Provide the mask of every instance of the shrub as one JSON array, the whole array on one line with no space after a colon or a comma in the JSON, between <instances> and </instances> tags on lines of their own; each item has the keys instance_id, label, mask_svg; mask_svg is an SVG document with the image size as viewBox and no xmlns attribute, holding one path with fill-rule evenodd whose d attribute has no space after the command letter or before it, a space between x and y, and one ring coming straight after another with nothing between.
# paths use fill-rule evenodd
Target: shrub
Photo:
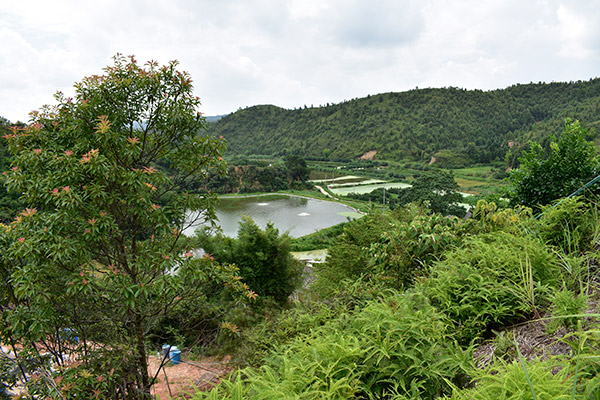
<instances>
[{"instance_id":1,"label":"shrub","mask_svg":"<svg viewBox=\"0 0 600 400\"><path fill-rule=\"evenodd\" d=\"M579 396L573 397L572 389L575 382L566 369L558 369L555 361L545 361L536 360L529 362L523 362L515 361L511 363L497 362L485 370L473 370L475 387L471 389L456 390L451 398L456 400L461 399L477 400L518 399L564 399L583 398Z\"/></svg>"},{"instance_id":2,"label":"shrub","mask_svg":"<svg viewBox=\"0 0 600 400\"><path fill-rule=\"evenodd\" d=\"M438 308L448 315L453 322L462 342L467 343L490 330L514 323L528 316L537 314L538 307L547 305L549 301L549 287L557 287L561 275L556 255L535 238L530 236L518 236L500 231L466 239L461 248L445 254L443 261L436 263L431 270L431 277L423 283L425 292Z\"/></svg>"},{"instance_id":3,"label":"shrub","mask_svg":"<svg viewBox=\"0 0 600 400\"><path fill-rule=\"evenodd\" d=\"M358 308L364 307L366 302L375 299L381 290L372 286L367 282L360 279L351 281L345 281L342 288L332 293L331 297L325 300L302 302L295 302L292 308L286 309L277 308L263 309L262 314L256 311L254 307L243 306L231 313L228 320L240 327L240 336L221 341L221 351L231 355L234 350L234 357L239 365L246 366L258 365L263 358L276 349L294 340L299 336L308 334L313 330L335 319L339 316L352 312Z\"/></svg>"},{"instance_id":4,"label":"shrub","mask_svg":"<svg viewBox=\"0 0 600 400\"><path fill-rule=\"evenodd\" d=\"M343 234L337 238L329 249L325 264L314 264L315 280L311 286L313 290L324 298L328 298L336 291L342 287L342 282L346 279L358 279L361 275L370 273L367 267L369 262L369 256L365 250L384 232L388 231L396 220L390 213L374 212L364 217L345 224Z\"/></svg>"},{"instance_id":5,"label":"shrub","mask_svg":"<svg viewBox=\"0 0 600 400\"><path fill-rule=\"evenodd\" d=\"M575 254L585 251L590 250L594 241L594 237L597 233L598 219L597 211L584 202L582 198L566 198L560 201L557 205L542 208L542 214L539 220L538 229L541 238L549 244L558 247L566 254Z\"/></svg>"},{"instance_id":6,"label":"shrub","mask_svg":"<svg viewBox=\"0 0 600 400\"><path fill-rule=\"evenodd\" d=\"M218 262L236 265L239 269L239 274L247 285L260 296L269 296L284 304L290 295L300 286L302 279L303 265L290 254L290 237L286 234L279 235L279 231L270 222L263 231L250 217L245 216L239 224L238 235L237 239L229 238L222 235L212 236L202 232L197 234L199 242L204 250L212 255Z\"/></svg>"},{"instance_id":7,"label":"shrub","mask_svg":"<svg viewBox=\"0 0 600 400\"><path fill-rule=\"evenodd\" d=\"M370 246L369 250L370 262L379 279L383 279L396 288L404 288L411 287L415 280L427 273L427 266L444 252L449 250L461 242L465 227L463 221L456 218L448 218L437 215L417 216L410 221L393 225L391 229L380 236L377 241Z\"/></svg>"},{"instance_id":8,"label":"shrub","mask_svg":"<svg viewBox=\"0 0 600 400\"><path fill-rule=\"evenodd\" d=\"M531 231L533 227L531 210L525 207L503 208L498 207L497 203L479 199L473 212L472 218L475 230L480 233L487 233L497 231L505 231L517 234L522 234Z\"/></svg>"},{"instance_id":9,"label":"shrub","mask_svg":"<svg viewBox=\"0 0 600 400\"><path fill-rule=\"evenodd\" d=\"M551 332L555 332L558 328L562 326L568 329L574 328L582 317L578 316L585 312L587 305L588 296L584 293L575 293L565 288L554 293L552 297L552 314L553 318L548 325L548 330Z\"/></svg>"},{"instance_id":10,"label":"shrub","mask_svg":"<svg viewBox=\"0 0 600 400\"><path fill-rule=\"evenodd\" d=\"M515 188L510 196L512 204L520 204L532 207L548 204L557 199L568 195L574 192L584 185L598 174L599 164L595 152L594 144L587 140L588 134L578 121L566 119L563 131L559 139L552 137L548 156L538 143L531 143L531 151L525 151L519 160L521 165L518 169L511 171L511 180Z\"/></svg>"}]
</instances>

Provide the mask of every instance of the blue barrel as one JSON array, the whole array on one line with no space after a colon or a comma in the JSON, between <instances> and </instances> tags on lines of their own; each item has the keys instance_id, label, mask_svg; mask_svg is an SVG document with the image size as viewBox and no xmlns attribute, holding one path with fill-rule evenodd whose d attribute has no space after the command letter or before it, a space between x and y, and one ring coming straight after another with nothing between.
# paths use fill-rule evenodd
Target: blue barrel
<instances>
[{"instance_id":1,"label":"blue barrel","mask_svg":"<svg viewBox=\"0 0 600 400\"><path fill-rule=\"evenodd\" d=\"M166 344L162 346L162 353L163 357L169 356L168 355L171 348L171 345L167 344Z\"/></svg>"},{"instance_id":2,"label":"blue barrel","mask_svg":"<svg viewBox=\"0 0 600 400\"><path fill-rule=\"evenodd\" d=\"M179 350L171 350L170 353L170 359L175 366L181 362L181 351Z\"/></svg>"}]
</instances>

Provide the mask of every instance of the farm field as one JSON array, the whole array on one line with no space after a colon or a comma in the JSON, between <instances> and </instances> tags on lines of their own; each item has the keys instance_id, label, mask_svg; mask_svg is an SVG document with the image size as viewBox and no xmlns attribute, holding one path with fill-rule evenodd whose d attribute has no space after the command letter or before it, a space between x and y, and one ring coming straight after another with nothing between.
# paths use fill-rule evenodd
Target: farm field
<instances>
[{"instance_id":1,"label":"farm field","mask_svg":"<svg viewBox=\"0 0 600 400\"><path fill-rule=\"evenodd\" d=\"M496 194L501 192L504 188L508 187L508 183L501 178L508 174L502 172L502 167L489 165L468 167L456 169L444 169L413 163L391 162L387 161L362 163L358 162L340 163L314 161L309 164L311 171L310 178L312 182L324 185L336 196L345 196L350 193L365 194L382 187L389 188L407 188L414 179L422 174L438 171L447 171L452 173L462 192L477 195Z\"/></svg>"}]
</instances>

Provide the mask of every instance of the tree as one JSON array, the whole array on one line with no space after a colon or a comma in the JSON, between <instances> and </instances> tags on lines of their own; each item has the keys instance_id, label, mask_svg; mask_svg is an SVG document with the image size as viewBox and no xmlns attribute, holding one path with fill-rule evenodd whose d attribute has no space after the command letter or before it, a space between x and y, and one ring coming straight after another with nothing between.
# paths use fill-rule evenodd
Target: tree
<instances>
[{"instance_id":1,"label":"tree","mask_svg":"<svg viewBox=\"0 0 600 400\"><path fill-rule=\"evenodd\" d=\"M237 239L229 238L222 235L210 236L205 233L199 233L199 237L204 250L212 255L218 262L238 265L239 273L245 283L260 296L270 296L280 303L285 303L290 295L300 286L302 277L303 265L290 254L290 239L287 234L279 235L279 231L270 222L263 231L251 218L246 216L240 221Z\"/></svg>"},{"instance_id":2,"label":"tree","mask_svg":"<svg viewBox=\"0 0 600 400\"><path fill-rule=\"evenodd\" d=\"M434 173L425 173L416 178L411 187L399 191L398 205L402 206L412 202L421 202L434 213L449 214L460 216L465 215L465 209L457 204L462 200L462 195L458 192L459 186L451 173L443 171L438 171Z\"/></svg>"},{"instance_id":3,"label":"tree","mask_svg":"<svg viewBox=\"0 0 600 400\"><path fill-rule=\"evenodd\" d=\"M203 210L199 215L208 220L214 218L213 197L207 193L193 195L181 190L191 181L206 176L209 171L225 171L223 140L203 134L207 124L197 111L200 101L193 95L190 75L177 70L177 61L161 66L152 60L141 67L134 58L116 55L112 66L105 68L104 75L87 77L75 85L76 93L74 99L57 92L57 104L32 113L31 124L22 129L15 128L5 136L14 159L6 178L9 189L20 194L27 208L15 219L8 232L13 241L7 250L11 268L1 270L15 298L2 304L7 335L21 343L30 356L49 351L62 383L55 389L38 388L42 396L59 397L55 390L70 390L67 397L88 398L148 398L153 380L147 371L147 334L157 319L186 296L195 296L194 288L211 279L227 282L230 287L242 289L234 268L216 265L210 258L196 258L181 240L183 230L190 222L186 217L186 210ZM62 361L66 349L80 359L81 366L70 367Z\"/></svg>"},{"instance_id":4,"label":"tree","mask_svg":"<svg viewBox=\"0 0 600 400\"><path fill-rule=\"evenodd\" d=\"M5 175L0 175L0 223L7 223L15 217L22 208L22 206L18 199L18 195L13 193L7 193L6 189L2 183L4 182ZM5 141L0 139L0 171L4 172L9 169L12 158L9 152ZM13 125L9 121L2 117L0 117L0 135L3 136L10 133L9 127Z\"/></svg>"},{"instance_id":5,"label":"tree","mask_svg":"<svg viewBox=\"0 0 600 400\"><path fill-rule=\"evenodd\" d=\"M309 176L309 170L307 166L306 161L301 157L297 155L288 155L285 159L285 165L288 170L290 177L292 181L297 181L304 182L308 180Z\"/></svg>"},{"instance_id":6,"label":"tree","mask_svg":"<svg viewBox=\"0 0 600 400\"><path fill-rule=\"evenodd\" d=\"M563 131L558 141L555 137L551 137L550 151L547 155L540 144L534 142L530 142L531 150L523 152L518 169L511 171L510 177L515 189L510 193L511 203L537 208L541 205L548 204L557 199L571 194L595 177L600 170L593 143L587 141L588 133L578 122L566 118Z\"/></svg>"}]
</instances>

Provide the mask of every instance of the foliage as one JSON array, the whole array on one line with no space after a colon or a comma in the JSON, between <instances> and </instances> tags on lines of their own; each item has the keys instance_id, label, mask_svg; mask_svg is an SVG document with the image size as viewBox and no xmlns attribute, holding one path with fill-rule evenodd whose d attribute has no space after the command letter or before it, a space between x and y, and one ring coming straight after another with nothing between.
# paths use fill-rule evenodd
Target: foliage
<instances>
[{"instance_id":1,"label":"foliage","mask_svg":"<svg viewBox=\"0 0 600 400\"><path fill-rule=\"evenodd\" d=\"M211 347L217 347L218 341L221 335L235 334L235 329L228 329L241 324L231 319L232 310L240 309L251 310L253 305L240 301L239 296L226 289L217 281L205 283L199 286L197 282L185 282L183 290L193 292L195 296L185 296L171 306L151 328L147 336L151 343L159 346L166 343L177 345L179 349L196 350L206 353L210 351Z\"/></svg>"},{"instance_id":2,"label":"foliage","mask_svg":"<svg viewBox=\"0 0 600 400\"><path fill-rule=\"evenodd\" d=\"M394 395L430 399L450 393L450 383L462 385L464 371L471 366L471 355L458 350L452 342L446 319L431 306L425 297L416 293L407 292L400 294L390 293L383 299L368 302L365 307L352 313L344 314L283 346L269 357L260 368L244 370L209 393L198 393L195 399L258 398L265 399L288 398L305 399L388 398Z\"/></svg>"},{"instance_id":3,"label":"foliage","mask_svg":"<svg viewBox=\"0 0 600 400\"><path fill-rule=\"evenodd\" d=\"M342 286L347 278L353 280L371 272L368 268L369 257L365 250L385 232L391 228L396 219L389 214L375 211L357 220L350 221L344 225L344 233L335 240L333 245L329 248L325 263L313 265L313 269L316 279L311 286L314 291L326 298Z\"/></svg>"},{"instance_id":4,"label":"foliage","mask_svg":"<svg viewBox=\"0 0 600 400\"><path fill-rule=\"evenodd\" d=\"M216 173L212 174L204 181L200 184L194 185L193 189L197 188L201 191L209 191L222 194L233 193L269 192L287 189L289 186L287 181L288 175L287 170L280 166L235 165L237 166L229 166L226 176Z\"/></svg>"},{"instance_id":5,"label":"foliage","mask_svg":"<svg viewBox=\"0 0 600 400\"><path fill-rule=\"evenodd\" d=\"M435 213L456 215L460 217L464 216L465 212L464 208L455 204L462 201L462 195L458 192L459 188L452 174L444 171L438 171L435 173L422 174L415 180L410 188L402 189L399 195L399 205L404 205L413 202L422 202L429 209Z\"/></svg>"},{"instance_id":6,"label":"foliage","mask_svg":"<svg viewBox=\"0 0 600 400\"><path fill-rule=\"evenodd\" d=\"M600 349L600 330L597 329L597 320L598 314L593 321L594 324L591 329L583 331L579 323L577 332L569 334L565 337L565 341L571 345L571 349L573 356L570 360L568 367L572 375L577 376L580 382L576 388L575 386L573 392L583 392L583 398L588 399L596 399L600 397L600 363L598 356Z\"/></svg>"},{"instance_id":7,"label":"foliage","mask_svg":"<svg viewBox=\"0 0 600 400\"><path fill-rule=\"evenodd\" d=\"M557 368L559 364L554 360L542 361L538 359L522 364L516 361L506 363L498 362L483 370L473 370L474 388L470 389L456 390L451 398L456 400L463 399L476 400L519 399L582 399L586 397L578 396L573 397L572 387L577 383L574 378L566 368Z\"/></svg>"},{"instance_id":8,"label":"foliage","mask_svg":"<svg viewBox=\"0 0 600 400\"><path fill-rule=\"evenodd\" d=\"M389 231L383 233L369 248L370 262L379 279L383 279L390 285L399 289L411 287L415 281L428 274L427 268L430 264L445 252L460 244L467 228L462 220L455 218L448 218L433 214L435 215L417 216L409 222L403 222L393 226Z\"/></svg>"},{"instance_id":9,"label":"foliage","mask_svg":"<svg viewBox=\"0 0 600 400\"><path fill-rule=\"evenodd\" d=\"M563 199L557 204L553 206L542 207L542 214L539 219L538 230L541 238L548 244L559 247L566 254L579 254L583 252L591 250L593 246L594 238L598 231L598 210L580 197Z\"/></svg>"},{"instance_id":10,"label":"foliage","mask_svg":"<svg viewBox=\"0 0 600 400\"><path fill-rule=\"evenodd\" d=\"M548 305L550 289L558 286L560 274L559 263L556 255L535 238L530 236L519 236L499 231L489 234L483 234L465 239L461 247L445 254L443 260L431 267L431 277L423 282L423 286L426 294L454 323L463 343L467 343L483 335L490 331L516 322L534 314L539 316L537 309Z\"/></svg>"},{"instance_id":11,"label":"foliage","mask_svg":"<svg viewBox=\"0 0 600 400\"><path fill-rule=\"evenodd\" d=\"M303 189L313 187L307 180L308 176L308 170L305 162L302 158L295 156L297 159L296 164L292 165L287 162L283 164L279 163L248 163L247 159L245 164L238 163L229 167L226 175L222 175L217 173L212 174L201 182L194 182L189 188L193 190L210 191L216 193L240 193L263 192L270 192L289 189ZM299 165L303 165L305 170L302 170Z\"/></svg>"},{"instance_id":12,"label":"foliage","mask_svg":"<svg viewBox=\"0 0 600 400\"><path fill-rule=\"evenodd\" d=\"M343 233L346 222L338 224L301 237L292 239L291 242L291 247L292 251L305 251L328 248L332 245L336 238L340 236Z\"/></svg>"},{"instance_id":13,"label":"foliage","mask_svg":"<svg viewBox=\"0 0 600 400\"><path fill-rule=\"evenodd\" d=\"M511 180L514 186L514 190L510 195L512 204L519 204L531 207L537 207L548 204L555 200L573 193L599 174L599 166L593 143L588 141L588 133L578 122L567 119L559 139L552 138L549 154L545 153L540 144L531 142L531 151L525 151L520 159L521 167L511 172Z\"/></svg>"},{"instance_id":14,"label":"foliage","mask_svg":"<svg viewBox=\"0 0 600 400\"><path fill-rule=\"evenodd\" d=\"M341 288L332 293L329 298L312 301L296 301L291 308L283 309L279 307L259 310L264 314L260 316L255 307L244 305L229 318L240 328L240 334L232 340L222 342L223 346L220 350L228 354L232 354L239 364L243 366L259 366L262 360L277 349L301 336L309 334L314 329L364 306L366 302L376 299L381 290L365 280L358 279L353 281L346 280Z\"/></svg>"},{"instance_id":15,"label":"foliage","mask_svg":"<svg viewBox=\"0 0 600 400\"><path fill-rule=\"evenodd\" d=\"M13 193L8 193L4 185L5 175L12 161L12 157L8 149L6 141L0 139L0 172L4 173L0 177L0 223L9 223L18 213L23 208L22 204L19 200L17 194ZM10 133L10 127L14 125L0 116L0 136L4 136Z\"/></svg>"},{"instance_id":16,"label":"foliage","mask_svg":"<svg viewBox=\"0 0 600 400\"><path fill-rule=\"evenodd\" d=\"M600 90L600 79L594 79L586 82L521 84L495 91L467 90L456 88L420 89L397 93L386 93L326 106L289 110L267 105L246 108L226 116L210 127L211 134L215 136L223 135L227 140L231 154L258 154L283 156L296 153L310 159L323 159L345 161L356 159L366 152L376 150L376 158L382 160L410 160L429 162L433 154L453 156L447 160L453 163L488 163L494 160L504 161L510 144L514 150L531 140L541 142L547 132L559 129L565 116L569 115L587 124L598 123L597 107Z\"/></svg>"},{"instance_id":17,"label":"foliage","mask_svg":"<svg viewBox=\"0 0 600 400\"><path fill-rule=\"evenodd\" d=\"M496 203L480 199L477 203L472 215L472 222L475 226L473 227L480 233L488 233L498 231L504 231L518 235L532 232L534 228L533 220L531 210L525 207L505 208L499 208Z\"/></svg>"},{"instance_id":18,"label":"foliage","mask_svg":"<svg viewBox=\"0 0 600 400\"><path fill-rule=\"evenodd\" d=\"M309 170L307 166L306 161L301 157L297 155L289 155L285 157L285 163L286 167L289 172L290 177L292 181L298 181L303 182L308 180L309 176Z\"/></svg>"},{"instance_id":19,"label":"foliage","mask_svg":"<svg viewBox=\"0 0 600 400\"><path fill-rule=\"evenodd\" d=\"M383 197L390 208L395 208L404 206L410 203L419 203L434 213L440 213L444 215L455 215L461 217L465 215L466 210L457 204L463 200L462 195L458 192L459 187L451 173L444 171L437 171L428 173L420 174L413 182L411 187L400 189L377 189L369 193L360 194L352 193L348 195L348 197L364 201L380 202Z\"/></svg>"},{"instance_id":20,"label":"foliage","mask_svg":"<svg viewBox=\"0 0 600 400\"><path fill-rule=\"evenodd\" d=\"M8 233L12 242L5 249L10 259L10 268L2 271L2 281L10 283L14 298L2 302L4 322L8 328L2 333L25 347L20 357L39 358L40 351L49 353L54 365L53 382L73 377L79 397L92 398L93 394L106 398L122 397L135 398L148 397L153 380L148 376L146 342L149 329L183 297L192 296L208 281L223 281L242 291L233 267L216 265L209 258L195 258L180 241L188 210L203 210L207 219L214 216L211 195L190 195L178 189L213 169L223 172L225 167L221 157L224 148L223 141L201 134L206 124L197 111L199 99L193 95L190 76L178 71L176 61L161 67L154 61L141 68L134 59L116 55L113 66L106 67L102 76L92 75L76 85L75 99L56 94L57 104L32 113L32 123L23 129L15 128L6 136L13 157L13 166L7 176L8 188L21 194L27 208L18 215ZM79 374L88 374L99 383L108 371L114 371L115 376L106 387L86 386ZM60 397L51 387L41 385L40 396ZM79 360L73 371L63 362L68 353ZM63 332L70 332L78 338L80 345L69 345ZM174 167L169 175L158 167L158 162ZM59 390L71 387L58 385Z\"/></svg>"},{"instance_id":21,"label":"foliage","mask_svg":"<svg viewBox=\"0 0 600 400\"><path fill-rule=\"evenodd\" d=\"M266 319L240 335L243 353L265 358L260 362L250 355L251 364L257 366L237 373L210 394L197 394L197 398L431 398L451 395L455 398L534 398L533 391L540 398L588 398L598 393L598 335L592 331L572 333L564 340L573 346L573 358L509 362L519 354L509 326L553 309L559 320L576 324L585 296L575 297L576 291L562 288L563 267L569 257L559 247L549 246L542 240L543 221L534 222L529 208L498 209L496 203L479 201L471 219L465 221L424 214L423 209L411 208L370 214L361 222L355 221L345 225L345 232L331 249L338 259L328 266L330 260L318 269L317 290L328 295ZM403 249L414 250L424 248L420 269L406 271L405 277L416 280L415 288L400 293L389 289L390 264L369 262L374 257L381 257L388 262L395 256L398 269L410 260L400 257ZM498 360L481 371L472 367L470 347L474 340L488 337L494 331L497 335ZM573 216L572 229L595 222L593 212ZM343 267L360 257L360 261L351 273ZM394 237L394 246L386 246L385 237ZM460 349L452 343L455 338L464 346ZM466 379L472 379L472 384L465 388ZM352 288L351 293L338 288Z\"/></svg>"},{"instance_id":22,"label":"foliage","mask_svg":"<svg viewBox=\"0 0 600 400\"><path fill-rule=\"evenodd\" d=\"M238 265L240 275L249 288L260 296L269 296L284 304L290 295L300 286L302 279L303 265L290 254L290 239L287 234L279 235L279 231L270 222L262 231L250 217L244 216L239 224L237 239L226 237L220 234L211 237L206 231L198 234L200 246L219 262Z\"/></svg>"},{"instance_id":23,"label":"foliage","mask_svg":"<svg viewBox=\"0 0 600 400\"><path fill-rule=\"evenodd\" d=\"M562 326L567 329L571 329L577 326L577 324L581 319L580 315L584 313L587 307L587 301L590 297L583 292L574 293L565 287L563 289L555 292L552 297L552 316L553 318L548 325L548 330L552 333Z\"/></svg>"}]
</instances>

